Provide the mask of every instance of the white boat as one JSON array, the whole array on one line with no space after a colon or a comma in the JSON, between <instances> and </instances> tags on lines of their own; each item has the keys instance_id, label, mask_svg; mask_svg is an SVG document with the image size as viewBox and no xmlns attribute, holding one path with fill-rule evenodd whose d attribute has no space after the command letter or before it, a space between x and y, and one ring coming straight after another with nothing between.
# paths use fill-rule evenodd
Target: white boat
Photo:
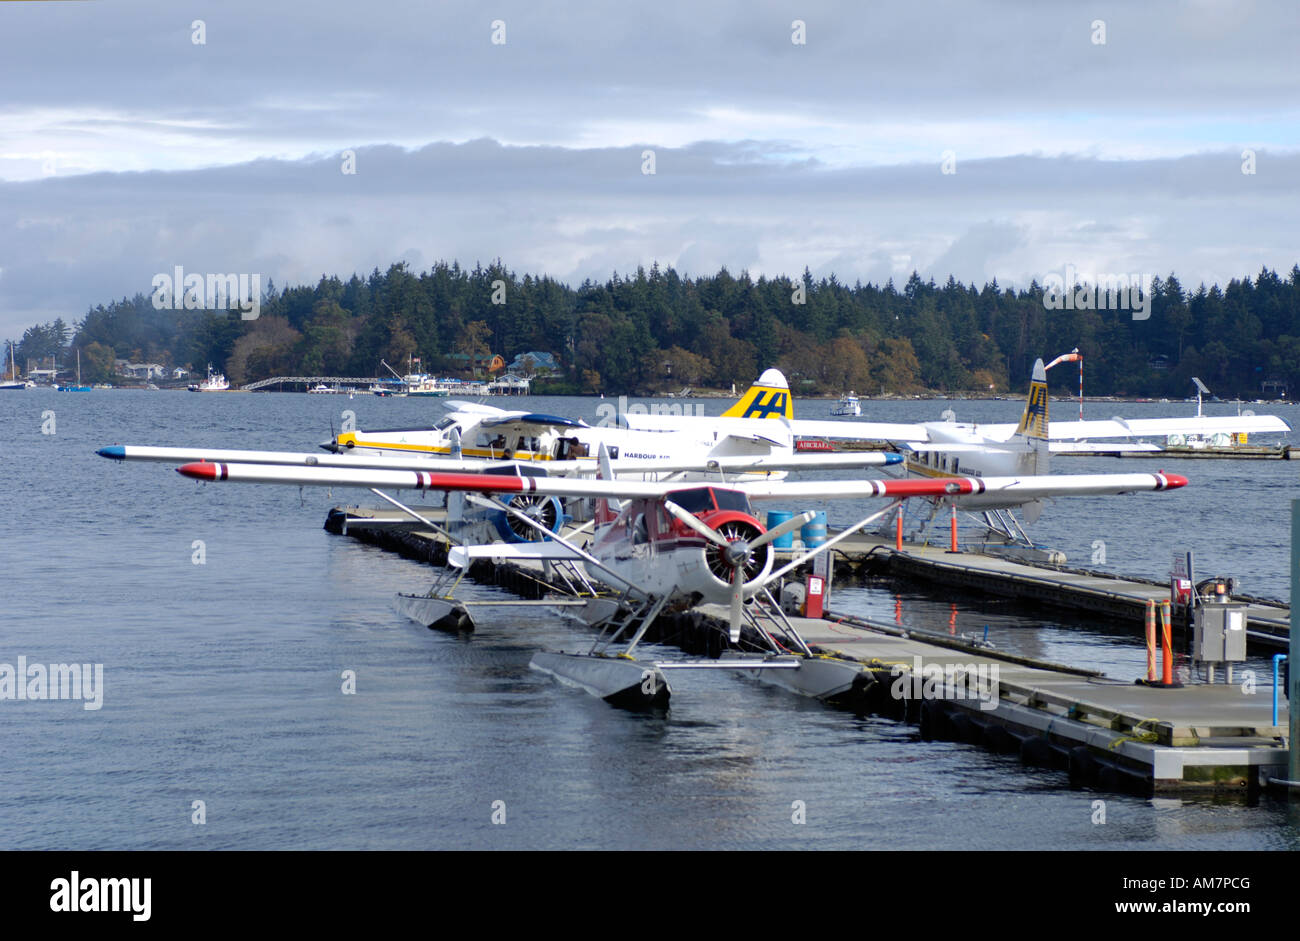
<instances>
[{"instance_id":1,"label":"white boat","mask_svg":"<svg viewBox=\"0 0 1300 941\"><path fill-rule=\"evenodd\" d=\"M188 386L188 391L208 392L225 391L229 390L230 385L225 376L220 373L214 373L210 364L207 365L207 378L202 382Z\"/></svg>"},{"instance_id":2,"label":"white boat","mask_svg":"<svg viewBox=\"0 0 1300 941\"><path fill-rule=\"evenodd\" d=\"M308 394L334 394L338 391L324 384L317 384L317 385L307 390Z\"/></svg>"},{"instance_id":3,"label":"white boat","mask_svg":"<svg viewBox=\"0 0 1300 941\"><path fill-rule=\"evenodd\" d=\"M12 342L10 344L10 373L11 379L6 381L0 382L0 390L11 390L22 389L34 386L32 382L23 380L19 380L14 361L14 348Z\"/></svg>"},{"instance_id":4,"label":"white boat","mask_svg":"<svg viewBox=\"0 0 1300 941\"><path fill-rule=\"evenodd\" d=\"M860 417L861 411L859 401L854 392L850 391L849 393L840 399L830 413L834 416L843 416Z\"/></svg>"}]
</instances>

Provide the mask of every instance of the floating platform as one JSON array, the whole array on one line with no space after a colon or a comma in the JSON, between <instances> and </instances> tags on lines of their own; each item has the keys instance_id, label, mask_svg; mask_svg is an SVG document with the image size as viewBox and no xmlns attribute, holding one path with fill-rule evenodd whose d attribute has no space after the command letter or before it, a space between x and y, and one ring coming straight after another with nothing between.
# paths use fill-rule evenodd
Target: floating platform
<instances>
[{"instance_id":1,"label":"floating platform","mask_svg":"<svg viewBox=\"0 0 1300 941\"><path fill-rule=\"evenodd\" d=\"M1300 460L1300 451L1293 452L1293 447L1288 445L1248 445L1198 448L1183 446L1166 446L1157 450L1127 450L1118 442L1115 449L1053 452L1052 457L1103 457L1156 459L1171 458L1206 458L1252 460Z\"/></svg>"},{"instance_id":2,"label":"floating platform","mask_svg":"<svg viewBox=\"0 0 1300 941\"><path fill-rule=\"evenodd\" d=\"M829 620L791 619L815 652L863 662L877 674L868 701L869 711L919 725L923 739L961 741L1020 756L1026 763L1066 770L1075 784L1138 792L1218 790L1255 792L1271 778L1284 778L1287 770L1287 713L1283 697L1277 726L1272 723L1272 686L1259 685L1254 693L1244 693L1240 685L1193 685L1168 689L1148 687L1086 671L998 653L938 635L932 637L865 620L833 617ZM928 693L911 679L920 665L922 678L932 670L958 679L950 686L938 681ZM705 607L704 612L724 625L726 614L720 606ZM987 678L975 695L962 695L981 685L960 680L971 676Z\"/></svg>"},{"instance_id":3,"label":"floating platform","mask_svg":"<svg viewBox=\"0 0 1300 941\"><path fill-rule=\"evenodd\" d=\"M1143 629L1147 600L1169 600L1169 584L1153 580L971 552L952 553L939 546L906 545L898 551L893 540L858 534L839 544L840 557L860 569L913 579L935 585L1021 600L1068 610L1115 616L1133 625L1135 633ZM1248 642L1262 650L1286 650L1289 644L1290 606L1276 601L1236 595L1231 603L1245 606L1248 620Z\"/></svg>"}]
</instances>

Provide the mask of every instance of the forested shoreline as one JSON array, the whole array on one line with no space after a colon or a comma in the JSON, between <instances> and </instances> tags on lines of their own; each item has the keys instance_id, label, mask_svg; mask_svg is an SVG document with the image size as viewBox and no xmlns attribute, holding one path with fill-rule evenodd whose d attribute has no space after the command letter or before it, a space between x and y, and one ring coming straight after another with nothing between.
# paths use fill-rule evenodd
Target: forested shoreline
<instances>
[{"instance_id":1,"label":"forested shoreline","mask_svg":"<svg viewBox=\"0 0 1300 941\"><path fill-rule=\"evenodd\" d=\"M656 266L573 288L549 277L510 272L501 262L469 269L451 261L417 274L401 262L365 277L323 276L317 284L278 289L268 281L256 320L241 320L240 311L158 309L147 293L94 307L74 325L58 321L29 328L16 350L19 364L56 357L65 366L80 352L85 381L115 382L114 363L120 359L202 369L211 362L237 385L277 375L383 376L382 359L401 371L416 356L426 372L450 372L454 355L498 353L507 361L529 351L552 352L562 372L533 386L536 392L640 394L666 388L745 385L767 367L778 366L803 393L999 392L1024 388L1035 357L1048 359L1077 347L1084 354L1088 395L1185 396L1195 374L1221 396L1255 398L1300 389L1300 264L1284 278L1272 271L1190 291L1172 274L1153 283L1147 319L1135 319L1130 309L1046 310L1038 283L1021 290L922 280L915 272L904 285L844 284L832 278L757 278L726 271L693 278Z\"/></svg>"}]
</instances>

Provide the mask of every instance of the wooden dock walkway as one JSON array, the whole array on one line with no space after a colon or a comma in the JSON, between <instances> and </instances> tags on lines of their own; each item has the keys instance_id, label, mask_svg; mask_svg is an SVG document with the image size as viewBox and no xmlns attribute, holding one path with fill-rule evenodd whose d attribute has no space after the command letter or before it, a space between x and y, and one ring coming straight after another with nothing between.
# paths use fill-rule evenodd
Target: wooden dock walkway
<instances>
[{"instance_id":1,"label":"wooden dock walkway","mask_svg":"<svg viewBox=\"0 0 1300 941\"><path fill-rule=\"evenodd\" d=\"M1169 599L1169 586L1152 580L1043 564L972 552L951 553L938 546L905 545L899 552L893 541L859 534L838 545L841 558L860 568L865 562L869 569L939 585L1023 600L1075 611L1082 610L1121 618L1141 629L1147 600L1163 601ZM1232 603L1246 606L1249 641L1261 649L1286 650L1289 643L1290 605L1259 599L1237 599Z\"/></svg>"},{"instance_id":2,"label":"wooden dock walkway","mask_svg":"<svg viewBox=\"0 0 1300 941\"><path fill-rule=\"evenodd\" d=\"M1190 685L1172 690L1135 685L1131 680L1105 677L1006 656L942 638L943 647L913 632L854 618L838 619L833 615L827 620L793 619L797 630L817 652L858 660L876 671L882 713L920 723L923 738L954 740L1019 754L1025 761L1067 770L1074 782L1137 790L1256 789L1270 776L1286 776L1287 712L1283 696L1277 727L1272 722L1272 685ZM897 692L911 693L907 679L919 664L924 668L996 671L996 699L944 698L941 687L936 698L897 697ZM705 609L707 614L725 622L725 611Z\"/></svg>"}]
</instances>

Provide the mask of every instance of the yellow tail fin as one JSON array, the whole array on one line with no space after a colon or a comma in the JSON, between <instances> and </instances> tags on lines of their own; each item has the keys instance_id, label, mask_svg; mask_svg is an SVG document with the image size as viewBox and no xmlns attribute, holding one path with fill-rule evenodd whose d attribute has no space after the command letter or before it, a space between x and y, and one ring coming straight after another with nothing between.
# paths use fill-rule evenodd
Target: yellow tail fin
<instances>
[{"instance_id":1,"label":"yellow tail fin","mask_svg":"<svg viewBox=\"0 0 1300 941\"><path fill-rule=\"evenodd\" d=\"M756 418L793 418L792 400L788 384L783 374L778 369L768 369L744 393L735 404L723 413L723 417Z\"/></svg>"},{"instance_id":2,"label":"yellow tail fin","mask_svg":"<svg viewBox=\"0 0 1300 941\"><path fill-rule=\"evenodd\" d=\"M1025 410L1020 421L1016 434L1032 439L1048 440L1049 403L1045 370L1042 360L1038 359L1035 363Z\"/></svg>"}]
</instances>

